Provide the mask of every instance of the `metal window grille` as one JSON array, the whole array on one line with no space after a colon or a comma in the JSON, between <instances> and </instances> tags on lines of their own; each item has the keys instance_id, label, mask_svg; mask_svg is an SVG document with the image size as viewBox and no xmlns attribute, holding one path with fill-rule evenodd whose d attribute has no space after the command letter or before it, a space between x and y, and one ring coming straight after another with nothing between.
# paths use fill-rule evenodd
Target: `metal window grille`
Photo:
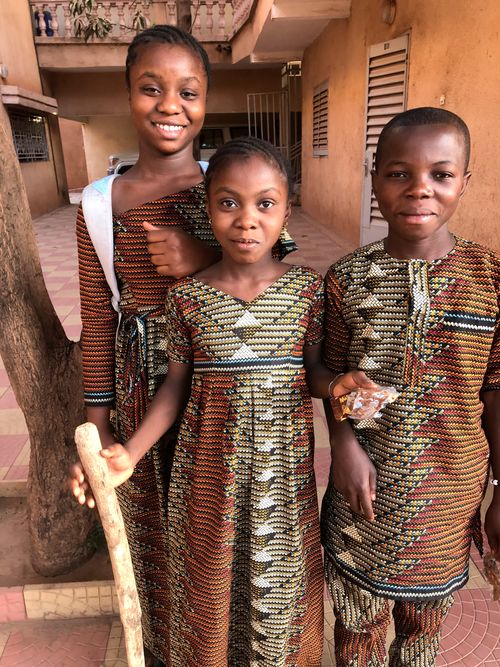
<instances>
[{"instance_id":1,"label":"metal window grille","mask_svg":"<svg viewBox=\"0 0 500 667\"><path fill-rule=\"evenodd\" d=\"M14 144L18 158L21 163L43 161L49 161L49 154L44 116L17 112L9 112Z\"/></svg>"},{"instance_id":2,"label":"metal window grille","mask_svg":"<svg viewBox=\"0 0 500 667\"><path fill-rule=\"evenodd\" d=\"M329 99L328 82L325 82L314 90L313 101L313 138L312 142L313 156L324 156L328 155L328 107Z\"/></svg>"}]
</instances>

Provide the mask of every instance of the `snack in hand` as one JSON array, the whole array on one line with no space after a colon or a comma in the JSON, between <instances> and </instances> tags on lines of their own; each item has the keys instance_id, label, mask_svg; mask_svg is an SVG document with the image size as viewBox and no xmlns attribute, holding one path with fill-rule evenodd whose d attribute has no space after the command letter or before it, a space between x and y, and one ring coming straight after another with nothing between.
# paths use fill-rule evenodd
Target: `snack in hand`
<instances>
[{"instance_id":1,"label":"snack in hand","mask_svg":"<svg viewBox=\"0 0 500 667\"><path fill-rule=\"evenodd\" d=\"M338 398L333 402L334 414L337 421L342 421L348 417L355 420L364 420L381 416L381 411L386 405L395 401L399 395L394 387L385 387L381 386L376 389L358 389Z\"/></svg>"}]
</instances>

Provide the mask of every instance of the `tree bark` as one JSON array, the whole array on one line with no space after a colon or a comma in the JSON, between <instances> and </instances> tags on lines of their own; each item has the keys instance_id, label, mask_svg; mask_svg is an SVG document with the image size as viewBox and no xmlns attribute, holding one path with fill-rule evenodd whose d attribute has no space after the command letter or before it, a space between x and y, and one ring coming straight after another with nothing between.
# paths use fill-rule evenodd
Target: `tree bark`
<instances>
[{"instance_id":1,"label":"tree bark","mask_svg":"<svg viewBox=\"0 0 500 667\"><path fill-rule=\"evenodd\" d=\"M31 444L30 465L28 479L28 512L32 563L35 570L45 576L54 576L71 570L88 558L94 550L86 539L93 521L92 513L78 505L70 495L65 484L69 465L76 457L73 435L76 426L84 421L80 353L79 345L68 340L52 305L44 283L27 199L18 161L13 147L10 126L5 109L0 101L0 286L0 352L17 401L26 419Z\"/></svg>"},{"instance_id":2,"label":"tree bark","mask_svg":"<svg viewBox=\"0 0 500 667\"><path fill-rule=\"evenodd\" d=\"M192 23L191 16L191 0L176 0L177 10L177 26L185 31L189 33L191 32Z\"/></svg>"}]
</instances>

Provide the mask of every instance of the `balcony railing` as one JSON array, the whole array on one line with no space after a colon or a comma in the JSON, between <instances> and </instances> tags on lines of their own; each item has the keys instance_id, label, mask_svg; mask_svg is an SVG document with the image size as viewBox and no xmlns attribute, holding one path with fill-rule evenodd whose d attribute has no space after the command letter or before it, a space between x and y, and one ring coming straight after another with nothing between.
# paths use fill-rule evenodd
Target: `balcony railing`
<instances>
[{"instance_id":1,"label":"balcony railing","mask_svg":"<svg viewBox=\"0 0 500 667\"><path fill-rule=\"evenodd\" d=\"M93 38L93 42L130 42L134 35L133 18L137 11L141 10L147 25L162 23L176 25L176 0L131 1L123 0L99 0L97 14L112 24L112 30L103 38ZM202 42L221 41L228 41L248 18L254 0L195 0L191 3L192 9L192 31L194 36ZM35 0L30 0L34 23L36 28L36 35L35 39L36 43L64 42L77 40L69 7L69 0L42 3Z\"/></svg>"}]
</instances>

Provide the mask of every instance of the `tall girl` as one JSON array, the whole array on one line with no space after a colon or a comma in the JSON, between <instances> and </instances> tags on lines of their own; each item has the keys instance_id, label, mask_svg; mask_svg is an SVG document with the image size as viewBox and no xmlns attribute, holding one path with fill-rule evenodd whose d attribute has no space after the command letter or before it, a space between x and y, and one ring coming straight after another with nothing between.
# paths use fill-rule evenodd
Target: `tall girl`
<instances>
[{"instance_id":1,"label":"tall girl","mask_svg":"<svg viewBox=\"0 0 500 667\"><path fill-rule=\"evenodd\" d=\"M284 264L273 257L272 250L290 214L288 170L280 153L268 143L255 139L238 139L224 145L211 159L207 174L208 205L214 234L222 248L222 260L171 287L167 302L167 336L168 374L135 434L104 451L115 486L125 482L156 440L172 426L185 404L170 483L167 516L170 656L166 664L187 667L320 666L323 638L323 581L314 475L312 407L306 380L306 370L313 372L319 361L322 336L323 294L322 278L312 269ZM93 504L81 472L71 480L75 497ZM349 391L355 384L351 375L332 382ZM333 385L327 370L317 379L324 392Z\"/></svg>"},{"instance_id":2,"label":"tall girl","mask_svg":"<svg viewBox=\"0 0 500 667\"><path fill-rule=\"evenodd\" d=\"M164 306L167 291L174 277L190 274L214 262L220 255L208 221L202 169L193 157L193 140L202 128L210 71L207 55L196 39L174 27L158 25L139 34L129 46L126 69L131 115L138 135L139 157L136 165L125 174L113 180L107 178L88 186L84 194L85 212L79 211L77 220L82 318L82 344L85 398L88 420L97 425L104 447L120 439L126 441L139 425L149 401L163 381L167 366ZM168 633L165 616L168 604L167 585L165 514L167 489L173 448L158 443L141 461L128 484L121 487L120 492L143 614L145 644L158 659L166 661L168 654ZM145 228L154 223L157 231L149 231L150 240L168 239L169 258L155 256L161 276L151 262ZM107 250L100 245L108 239Z\"/></svg>"}]
</instances>

